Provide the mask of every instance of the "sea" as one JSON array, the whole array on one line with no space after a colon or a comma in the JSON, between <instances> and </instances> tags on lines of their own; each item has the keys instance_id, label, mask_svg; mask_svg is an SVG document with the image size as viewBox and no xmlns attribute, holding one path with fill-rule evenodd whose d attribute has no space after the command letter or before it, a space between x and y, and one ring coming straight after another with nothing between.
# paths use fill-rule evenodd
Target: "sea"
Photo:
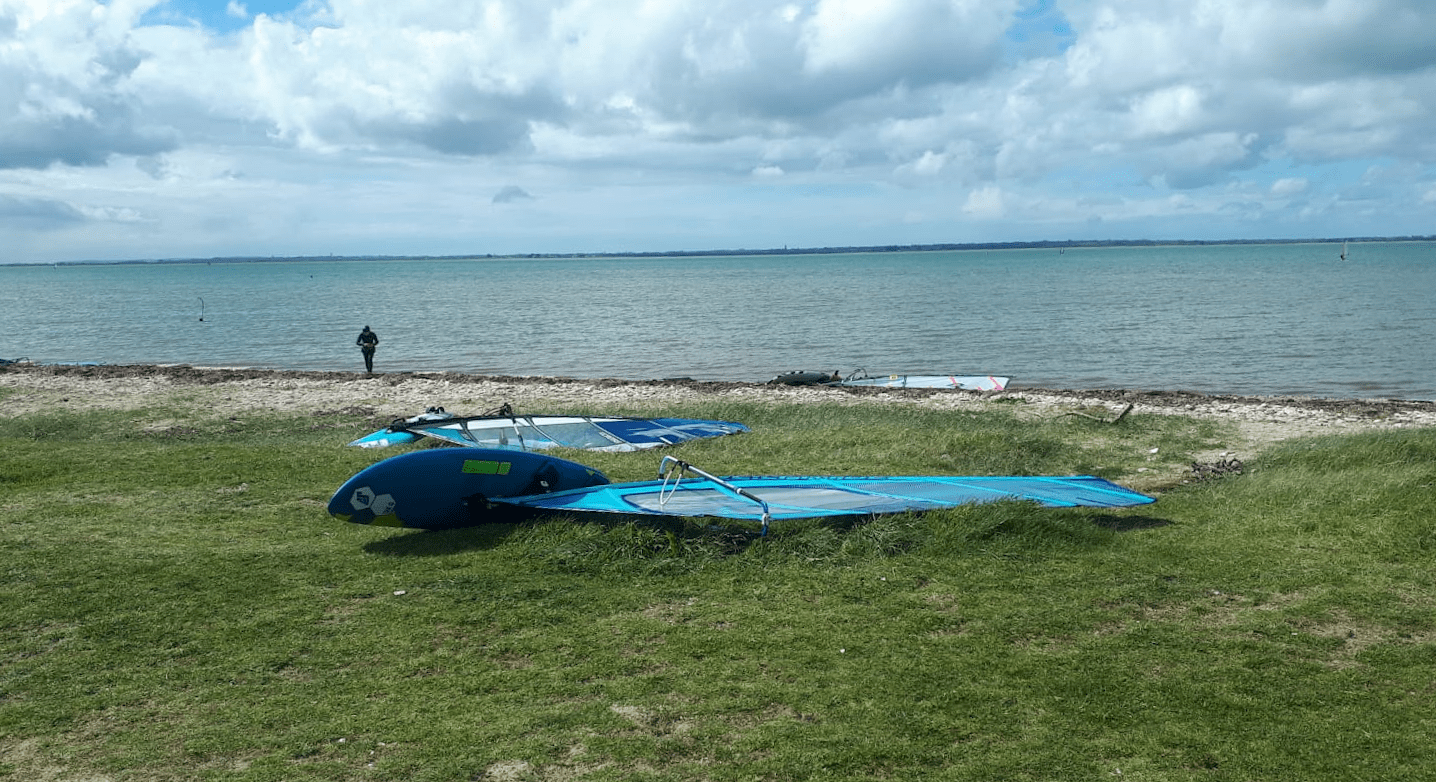
<instances>
[{"instance_id":1,"label":"sea","mask_svg":"<svg viewBox=\"0 0 1436 782\"><path fill-rule=\"evenodd\" d=\"M1221 394L1436 400L1436 242L1352 243L1344 261L1340 243L1304 243L1092 247L669 257L539 257L0 265L0 358L59 364L165 364L298 370L363 370L356 335L367 324L380 335L375 371L598 378L763 381L792 370L1007 376L1015 387L1184 391Z\"/></svg>"}]
</instances>

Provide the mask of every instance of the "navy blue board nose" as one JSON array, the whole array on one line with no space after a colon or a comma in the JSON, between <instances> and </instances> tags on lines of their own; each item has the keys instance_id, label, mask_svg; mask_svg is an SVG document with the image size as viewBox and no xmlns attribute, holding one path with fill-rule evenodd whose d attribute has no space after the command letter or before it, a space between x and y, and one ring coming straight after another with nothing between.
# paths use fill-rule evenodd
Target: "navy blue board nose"
<instances>
[{"instance_id":1,"label":"navy blue board nose","mask_svg":"<svg viewBox=\"0 0 1436 782\"><path fill-rule=\"evenodd\" d=\"M414 451L386 459L360 471L339 488L328 503L328 512L337 519L361 524L428 529L447 529L483 523L490 514L487 499L546 493L609 484L608 478L593 468L570 461L522 451L459 447Z\"/></svg>"}]
</instances>

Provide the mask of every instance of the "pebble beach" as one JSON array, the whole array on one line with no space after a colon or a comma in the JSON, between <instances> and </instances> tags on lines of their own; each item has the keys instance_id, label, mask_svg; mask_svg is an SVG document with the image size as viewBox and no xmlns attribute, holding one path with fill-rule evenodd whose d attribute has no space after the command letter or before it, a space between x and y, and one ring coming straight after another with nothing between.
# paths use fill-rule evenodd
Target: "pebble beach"
<instances>
[{"instance_id":1,"label":"pebble beach","mask_svg":"<svg viewBox=\"0 0 1436 782\"><path fill-rule=\"evenodd\" d=\"M915 408L980 410L994 405L1035 419L1072 414L1110 421L1125 413L1179 415L1230 421L1239 434L1222 453L1246 459L1270 444L1292 438L1385 429L1418 428L1436 425L1436 403L1421 401L1211 395L1177 391L1079 390L1011 387L1001 392L789 386L757 383L674 380L641 381L471 375L454 373L402 373L380 374L203 368L190 366L82 366L13 364L0 367L0 416L15 417L45 411L140 408L160 402L216 417L271 410L308 415L342 410L370 415L383 423L439 406L457 414L479 414L507 403L521 413L562 413L575 406L611 408L615 414L657 413L668 405L706 400L801 404L901 405Z\"/></svg>"}]
</instances>

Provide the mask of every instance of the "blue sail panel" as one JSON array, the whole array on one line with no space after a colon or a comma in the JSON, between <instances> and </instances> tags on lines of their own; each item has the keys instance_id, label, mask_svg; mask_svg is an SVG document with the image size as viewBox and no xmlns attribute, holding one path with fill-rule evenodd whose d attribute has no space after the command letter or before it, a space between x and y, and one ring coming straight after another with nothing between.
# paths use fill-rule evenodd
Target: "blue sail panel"
<instances>
[{"instance_id":1,"label":"blue sail panel","mask_svg":"<svg viewBox=\"0 0 1436 782\"><path fill-rule=\"evenodd\" d=\"M1094 476L1050 477L898 477L730 477L722 481L764 501L771 520L848 515L863 515L927 510L1002 500L1029 500L1050 507L1126 507L1150 503L1155 499ZM673 485L659 481L613 484L528 497L507 498L501 501L532 508L560 511L727 518L739 520L762 520L764 506L708 480L696 479Z\"/></svg>"},{"instance_id":2,"label":"blue sail panel","mask_svg":"<svg viewBox=\"0 0 1436 782\"><path fill-rule=\"evenodd\" d=\"M696 439L715 437L750 431L745 425L733 422L693 419L661 418L653 419L631 418L593 418L595 425L622 441L630 444L646 446L661 446Z\"/></svg>"}]
</instances>

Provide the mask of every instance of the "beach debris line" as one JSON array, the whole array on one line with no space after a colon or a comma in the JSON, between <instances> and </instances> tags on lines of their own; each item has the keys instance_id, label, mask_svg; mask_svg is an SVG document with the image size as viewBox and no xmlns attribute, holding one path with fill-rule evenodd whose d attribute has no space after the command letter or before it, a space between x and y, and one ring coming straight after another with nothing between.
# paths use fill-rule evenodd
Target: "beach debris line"
<instances>
[{"instance_id":1,"label":"beach debris line","mask_svg":"<svg viewBox=\"0 0 1436 782\"><path fill-rule=\"evenodd\" d=\"M524 451L545 450L562 447L609 452L633 451L670 445L691 440L748 432L749 428L741 423L715 420L661 417L655 418L572 415L529 415L516 412L506 403L479 415L460 416L447 412L442 406L430 407L420 414L392 422L388 427L352 441L349 446L373 448L412 443L427 437L453 445Z\"/></svg>"},{"instance_id":2,"label":"beach debris line","mask_svg":"<svg viewBox=\"0 0 1436 782\"><path fill-rule=\"evenodd\" d=\"M447 529L540 516L598 514L679 518L710 517L759 523L765 535L771 522L795 519L916 512L1004 500L1031 501L1046 507L1119 508L1153 503L1156 499L1095 476L718 476L669 455L661 460L658 479L615 484L595 468L545 454L471 447L411 451L379 462L355 474L334 493L326 508L333 517L352 523L425 529Z\"/></svg>"}]
</instances>

